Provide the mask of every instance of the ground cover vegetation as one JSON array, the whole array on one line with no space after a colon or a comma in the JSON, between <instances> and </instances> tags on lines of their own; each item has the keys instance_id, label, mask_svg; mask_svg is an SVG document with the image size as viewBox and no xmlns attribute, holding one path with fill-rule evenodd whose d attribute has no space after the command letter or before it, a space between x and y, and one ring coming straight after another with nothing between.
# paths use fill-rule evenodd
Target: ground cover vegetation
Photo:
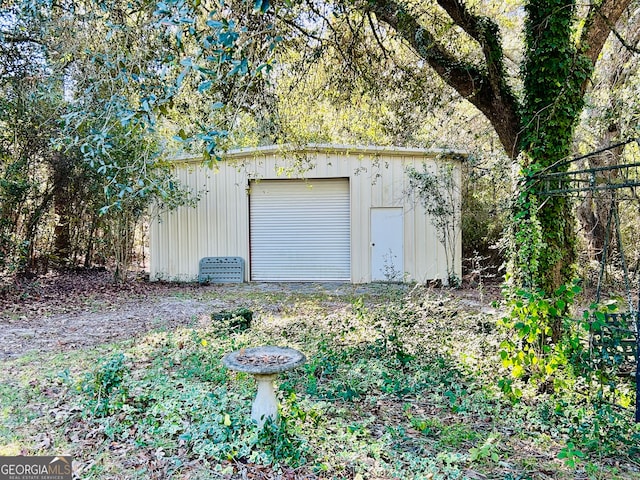
<instances>
[{"instance_id":1,"label":"ground cover vegetation","mask_svg":"<svg viewBox=\"0 0 640 480\"><path fill-rule=\"evenodd\" d=\"M176 298L221 301L215 309L192 317L185 327L152 329L135 338L66 352L38 351L2 362L2 413L0 425L1 454L32 454L62 451L73 454L80 478L302 478L633 479L639 474L640 429L632 421L630 383L619 382L618 399L626 396L627 403L590 402L588 396L597 392L592 380L569 368L570 362L558 366L557 377L568 387L554 393L540 392L534 385L524 384L522 395L515 403L503 394L498 382L505 373L499 354L501 341L507 338L499 325L502 314L487 310L488 302L479 303L477 291L462 293L399 285L379 285L366 288L325 286L186 287L166 285L161 292L148 292L149 301L159 294ZM277 391L281 406L281 419L260 432L248 417L256 386L251 376L229 372L221 364L222 356L232 350L261 344L293 346L307 354L306 364L279 377Z\"/></svg>"}]
</instances>

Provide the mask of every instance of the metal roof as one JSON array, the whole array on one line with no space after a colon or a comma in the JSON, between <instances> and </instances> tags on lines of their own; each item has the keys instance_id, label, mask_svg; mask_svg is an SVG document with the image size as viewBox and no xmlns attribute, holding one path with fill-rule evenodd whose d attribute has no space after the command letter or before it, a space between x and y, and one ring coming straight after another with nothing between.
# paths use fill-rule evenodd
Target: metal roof
<instances>
[{"instance_id":1,"label":"metal roof","mask_svg":"<svg viewBox=\"0 0 640 480\"><path fill-rule=\"evenodd\" d=\"M323 144L310 143L303 145L286 144L234 149L219 154L223 160L253 156L292 153L334 153L368 155L401 156L422 156L426 157L449 156L461 160L469 154L467 152L449 149L430 149L410 147L365 145ZM192 162L201 161L203 157L201 154L183 154L174 156L170 160L182 162Z\"/></svg>"}]
</instances>

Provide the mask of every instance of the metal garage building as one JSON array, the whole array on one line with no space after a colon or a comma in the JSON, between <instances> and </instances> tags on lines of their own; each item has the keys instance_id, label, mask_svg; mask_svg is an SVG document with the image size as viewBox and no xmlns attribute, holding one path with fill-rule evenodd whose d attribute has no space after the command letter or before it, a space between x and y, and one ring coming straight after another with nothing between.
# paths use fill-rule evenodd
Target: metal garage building
<instances>
[{"instance_id":1,"label":"metal garage building","mask_svg":"<svg viewBox=\"0 0 640 480\"><path fill-rule=\"evenodd\" d=\"M356 283L384 280L424 281L447 278L447 267L443 248L429 219L420 205L408 193L407 167L436 171L440 162L447 161L446 153L411 148L328 145L311 145L304 147L277 146L231 151L213 169L203 166L201 157L186 157L175 160L177 178L201 197L196 207L181 207L175 211L163 213L152 221L150 236L150 276L152 280L197 281L200 260L205 257L241 257L245 262L244 281L344 281ZM461 243L459 239L456 273L461 276ZM458 161L452 159L458 183L460 172Z\"/></svg>"}]
</instances>

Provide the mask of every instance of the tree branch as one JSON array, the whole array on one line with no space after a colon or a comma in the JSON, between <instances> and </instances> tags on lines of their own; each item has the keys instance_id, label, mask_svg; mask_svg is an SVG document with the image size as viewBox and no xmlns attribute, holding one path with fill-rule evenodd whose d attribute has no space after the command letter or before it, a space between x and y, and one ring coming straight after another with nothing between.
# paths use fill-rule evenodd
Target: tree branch
<instances>
[{"instance_id":1,"label":"tree branch","mask_svg":"<svg viewBox=\"0 0 640 480\"><path fill-rule=\"evenodd\" d=\"M455 23L480 45L486 62L486 74L491 86L494 95L501 96L508 96L512 93L506 84L506 74L500 29L496 22L486 16L472 14L462 0L438 0L438 4L443 8Z\"/></svg>"},{"instance_id":2,"label":"tree branch","mask_svg":"<svg viewBox=\"0 0 640 480\"><path fill-rule=\"evenodd\" d=\"M310 10L322 20L324 25L329 29L334 39L332 45L344 61L344 66L355 73L357 73L357 70L354 65L348 52L353 48L353 38L350 45L347 45L347 49L345 51L341 37L341 35L327 16L317 8L313 4L309 3ZM346 24L353 33L353 29L350 23ZM322 43L326 43L323 40Z\"/></svg>"},{"instance_id":3,"label":"tree branch","mask_svg":"<svg viewBox=\"0 0 640 480\"><path fill-rule=\"evenodd\" d=\"M0 41L11 43L34 43L39 45L43 45L42 40L23 34L14 34L10 32L6 32L2 31L4 32L0 32Z\"/></svg>"},{"instance_id":4,"label":"tree branch","mask_svg":"<svg viewBox=\"0 0 640 480\"><path fill-rule=\"evenodd\" d=\"M624 39L617 29L613 28L612 27L611 31L625 49L629 52L635 54L640 54L640 48L638 48L638 41L633 39L633 42L636 46L633 45L628 41Z\"/></svg>"},{"instance_id":5,"label":"tree branch","mask_svg":"<svg viewBox=\"0 0 640 480\"><path fill-rule=\"evenodd\" d=\"M624 12L633 0L603 0L601 4L593 3L589 11L587 18L580 40L580 49L583 55L587 57L594 66L610 33ZM587 82L586 80L582 90L586 89Z\"/></svg>"},{"instance_id":6,"label":"tree branch","mask_svg":"<svg viewBox=\"0 0 640 480\"><path fill-rule=\"evenodd\" d=\"M409 43L416 53L428 63L444 81L480 110L493 125L507 153L513 158L519 153L518 134L520 127L519 107L517 99L506 83L502 51L497 25L488 19L470 14L459 0L438 0L439 3L456 23L481 45L487 64L482 68L459 59L446 49L429 30L421 25L416 15L406 10L404 6L394 0L373 0L368 4L379 20L387 24Z\"/></svg>"},{"instance_id":7,"label":"tree branch","mask_svg":"<svg viewBox=\"0 0 640 480\"><path fill-rule=\"evenodd\" d=\"M370 6L379 20L387 24L405 39L421 58L427 61L432 68L448 83L466 98L474 97L481 85L488 80L476 66L459 60L439 43L431 32L421 26L414 16L393 0L377 0Z\"/></svg>"},{"instance_id":8,"label":"tree branch","mask_svg":"<svg viewBox=\"0 0 640 480\"><path fill-rule=\"evenodd\" d=\"M503 78L504 74L504 59L499 28L496 22L485 16L474 15L467 9L466 5L459 0L438 0L438 4L443 8L456 24L462 28L465 32L479 44L482 49L487 65L487 72L490 78L497 80Z\"/></svg>"},{"instance_id":9,"label":"tree branch","mask_svg":"<svg viewBox=\"0 0 640 480\"><path fill-rule=\"evenodd\" d=\"M384 56L384 58L387 58L388 56L387 50L383 43L378 35L376 25L375 25L370 11L367 11L366 14L372 33L376 41Z\"/></svg>"}]
</instances>

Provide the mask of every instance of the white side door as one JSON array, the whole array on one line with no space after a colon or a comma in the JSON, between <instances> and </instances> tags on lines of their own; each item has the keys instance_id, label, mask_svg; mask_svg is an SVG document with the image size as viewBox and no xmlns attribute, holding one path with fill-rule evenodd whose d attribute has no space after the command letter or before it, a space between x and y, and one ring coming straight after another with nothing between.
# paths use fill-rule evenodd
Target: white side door
<instances>
[{"instance_id":1,"label":"white side door","mask_svg":"<svg viewBox=\"0 0 640 480\"><path fill-rule=\"evenodd\" d=\"M403 232L404 228L403 215L403 208L371 208L370 228L371 248L371 269L372 281L402 281L404 276L403 249Z\"/></svg>"}]
</instances>

